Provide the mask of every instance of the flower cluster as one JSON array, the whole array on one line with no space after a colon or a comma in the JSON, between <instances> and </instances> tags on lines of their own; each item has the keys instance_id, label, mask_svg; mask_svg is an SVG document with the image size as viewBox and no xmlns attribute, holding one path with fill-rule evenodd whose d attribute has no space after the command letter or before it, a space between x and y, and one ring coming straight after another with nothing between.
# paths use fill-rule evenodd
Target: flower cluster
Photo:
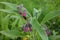
<instances>
[{"instance_id":1,"label":"flower cluster","mask_svg":"<svg viewBox=\"0 0 60 40\"><path fill-rule=\"evenodd\" d=\"M22 15L25 20L26 18L26 14L27 16L26 12L26 8L23 7L23 4L20 4L18 7L20 15Z\"/></svg>"},{"instance_id":2,"label":"flower cluster","mask_svg":"<svg viewBox=\"0 0 60 40\"><path fill-rule=\"evenodd\" d=\"M20 4L19 7L18 5L20 16L21 14L26 21L26 14L27 16L26 10L27 9L23 7L23 4ZM26 22L28 23L23 26L23 31L26 32L31 32L32 30L32 24L31 26L30 22ZM49 36L51 34L49 30L45 29L47 30L45 30L47 35ZM29 21L31 20L29 19L28 19ZM46 27L45 26L45 28L46 28Z\"/></svg>"},{"instance_id":3,"label":"flower cluster","mask_svg":"<svg viewBox=\"0 0 60 40\"><path fill-rule=\"evenodd\" d=\"M20 15L22 15L25 20L26 20L26 14L27 16L26 10L27 9L23 7L23 4L20 4L18 7ZM28 23L25 25L23 27L24 32L29 32L30 31L31 33L32 29L32 25L29 23L31 22Z\"/></svg>"},{"instance_id":4,"label":"flower cluster","mask_svg":"<svg viewBox=\"0 0 60 40\"><path fill-rule=\"evenodd\" d=\"M29 32L30 31L31 33L32 29L32 25L29 23L28 23L24 26L23 27L24 32Z\"/></svg>"}]
</instances>

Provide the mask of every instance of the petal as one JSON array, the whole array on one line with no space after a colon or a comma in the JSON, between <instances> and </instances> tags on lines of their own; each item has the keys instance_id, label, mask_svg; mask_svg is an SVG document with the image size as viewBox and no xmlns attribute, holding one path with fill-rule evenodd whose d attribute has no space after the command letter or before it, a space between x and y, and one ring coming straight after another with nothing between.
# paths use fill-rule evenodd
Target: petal
<instances>
[{"instance_id":1,"label":"petal","mask_svg":"<svg viewBox=\"0 0 60 40\"><path fill-rule=\"evenodd\" d=\"M27 32L29 31L27 26L26 28L25 26L24 31Z\"/></svg>"}]
</instances>

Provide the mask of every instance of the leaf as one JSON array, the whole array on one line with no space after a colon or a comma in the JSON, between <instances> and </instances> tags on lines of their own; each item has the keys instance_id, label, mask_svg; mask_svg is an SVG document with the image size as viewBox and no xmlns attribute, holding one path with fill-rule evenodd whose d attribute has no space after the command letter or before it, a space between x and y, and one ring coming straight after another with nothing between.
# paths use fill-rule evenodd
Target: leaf
<instances>
[{"instance_id":1,"label":"leaf","mask_svg":"<svg viewBox=\"0 0 60 40\"><path fill-rule=\"evenodd\" d=\"M41 40L41 38L37 32L36 36L38 40Z\"/></svg>"},{"instance_id":2,"label":"leaf","mask_svg":"<svg viewBox=\"0 0 60 40\"><path fill-rule=\"evenodd\" d=\"M22 18L20 18L18 22L18 27L23 27L23 25L27 22Z\"/></svg>"},{"instance_id":3,"label":"leaf","mask_svg":"<svg viewBox=\"0 0 60 40\"><path fill-rule=\"evenodd\" d=\"M16 27L17 21L18 23L19 18L16 18L12 24L11 23L12 27L12 28Z\"/></svg>"},{"instance_id":4,"label":"leaf","mask_svg":"<svg viewBox=\"0 0 60 40\"><path fill-rule=\"evenodd\" d=\"M33 19L32 18L31 23L33 27L38 33L42 40L48 40L48 38L45 32L42 27L41 27L37 21L38 20Z\"/></svg>"},{"instance_id":5,"label":"leaf","mask_svg":"<svg viewBox=\"0 0 60 40\"><path fill-rule=\"evenodd\" d=\"M17 10L17 5L12 3L6 2L0 2L0 3L5 5L9 7L13 10Z\"/></svg>"},{"instance_id":6,"label":"leaf","mask_svg":"<svg viewBox=\"0 0 60 40\"><path fill-rule=\"evenodd\" d=\"M43 19L41 23L41 25L42 25L48 21L49 20L55 17L60 15L60 10L56 10L51 12L50 12L47 14L46 15Z\"/></svg>"},{"instance_id":7,"label":"leaf","mask_svg":"<svg viewBox=\"0 0 60 40\"><path fill-rule=\"evenodd\" d=\"M10 30L12 31L8 30L10 31L0 31L0 33L6 36L14 39L15 38L19 37L20 35L20 33L19 32L15 30Z\"/></svg>"},{"instance_id":8,"label":"leaf","mask_svg":"<svg viewBox=\"0 0 60 40\"><path fill-rule=\"evenodd\" d=\"M27 14L27 17L31 17L31 13L28 13L30 12L26 10Z\"/></svg>"},{"instance_id":9,"label":"leaf","mask_svg":"<svg viewBox=\"0 0 60 40\"><path fill-rule=\"evenodd\" d=\"M19 16L17 15L11 15L10 19L11 18L19 18L20 14Z\"/></svg>"},{"instance_id":10,"label":"leaf","mask_svg":"<svg viewBox=\"0 0 60 40\"><path fill-rule=\"evenodd\" d=\"M41 14L42 9L39 9L39 11L37 15L37 20L39 17L42 13Z\"/></svg>"},{"instance_id":11,"label":"leaf","mask_svg":"<svg viewBox=\"0 0 60 40\"><path fill-rule=\"evenodd\" d=\"M41 9L38 10L34 8L33 17L38 19L41 14Z\"/></svg>"},{"instance_id":12,"label":"leaf","mask_svg":"<svg viewBox=\"0 0 60 40\"><path fill-rule=\"evenodd\" d=\"M10 15L8 14L7 16L2 19L2 21L1 25L3 30L8 30L9 18Z\"/></svg>"},{"instance_id":13,"label":"leaf","mask_svg":"<svg viewBox=\"0 0 60 40\"><path fill-rule=\"evenodd\" d=\"M24 17L20 17L18 23L18 27L23 27L23 24L24 26L27 22L28 21L23 18Z\"/></svg>"},{"instance_id":14,"label":"leaf","mask_svg":"<svg viewBox=\"0 0 60 40\"><path fill-rule=\"evenodd\" d=\"M39 11L38 10L34 8L33 15L34 18L37 19L37 15Z\"/></svg>"},{"instance_id":15,"label":"leaf","mask_svg":"<svg viewBox=\"0 0 60 40\"><path fill-rule=\"evenodd\" d=\"M40 12L38 10L34 8L33 16L37 16L38 12Z\"/></svg>"},{"instance_id":16,"label":"leaf","mask_svg":"<svg viewBox=\"0 0 60 40\"><path fill-rule=\"evenodd\" d=\"M0 11L8 13L16 13L16 12L9 10L4 9L0 9Z\"/></svg>"}]
</instances>

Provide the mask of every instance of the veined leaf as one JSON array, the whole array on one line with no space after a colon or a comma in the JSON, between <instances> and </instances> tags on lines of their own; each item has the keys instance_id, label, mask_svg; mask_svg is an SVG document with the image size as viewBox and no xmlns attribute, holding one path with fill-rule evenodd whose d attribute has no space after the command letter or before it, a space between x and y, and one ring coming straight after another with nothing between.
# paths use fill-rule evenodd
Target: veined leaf
<instances>
[{"instance_id":1,"label":"veined leaf","mask_svg":"<svg viewBox=\"0 0 60 40\"><path fill-rule=\"evenodd\" d=\"M0 31L0 33L6 36L14 39L15 38L20 36L20 32L19 32L16 30L13 30L9 31Z\"/></svg>"},{"instance_id":2,"label":"veined leaf","mask_svg":"<svg viewBox=\"0 0 60 40\"><path fill-rule=\"evenodd\" d=\"M0 11L8 13L16 13L16 12L9 10L4 9L0 9Z\"/></svg>"},{"instance_id":3,"label":"veined leaf","mask_svg":"<svg viewBox=\"0 0 60 40\"><path fill-rule=\"evenodd\" d=\"M43 19L41 23L41 25L42 25L49 20L55 17L60 15L60 10L55 10L57 11L53 11L47 14Z\"/></svg>"},{"instance_id":4,"label":"veined leaf","mask_svg":"<svg viewBox=\"0 0 60 40\"><path fill-rule=\"evenodd\" d=\"M5 5L9 7L13 10L17 10L17 5L12 3L4 2L0 2L0 3Z\"/></svg>"},{"instance_id":5,"label":"veined leaf","mask_svg":"<svg viewBox=\"0 0 60 40\"><path fill-rule=\"evenodd\" d=\"M31 23L34 29L36 29L36 30L40 36L42 40L48 40L48 38L45 31L43 29L39 24L37 21L38 20L33 19L32 18Z\"/></svg>"}]
</instances>

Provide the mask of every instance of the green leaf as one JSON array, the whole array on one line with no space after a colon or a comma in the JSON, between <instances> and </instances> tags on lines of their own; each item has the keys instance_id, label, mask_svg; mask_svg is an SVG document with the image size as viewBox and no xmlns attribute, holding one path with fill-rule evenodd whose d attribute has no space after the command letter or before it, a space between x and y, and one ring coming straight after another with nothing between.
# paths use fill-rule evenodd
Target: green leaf
<instances>
[{"instance_id":1,"label":"green leaf","mask_svg":"<svg viewBox=\"0 0 60 40\"><path fill-rule=\"evenodd\" d=\"M31 13L29 13L29 12L26 8L27 17L31 17Z\"/></svg>"},{"instance_id":2,"label":"green leaf","mask_svg":"<svg viewBox=\"0 0 60 40\"><path fill-rule=\"evenodd\" d=\"M37 16L37 15L39 11L38 10L34 8L33 15L33 16Z\"/></svg>"},{"instance_id":3,"label":"green leaf","mask_svg":"<svg viewBox=\"0 0 60 40\"><path fill-rule=\"evenodd\" d=\"M16 12L9 10L4 9L0 9L0 11L8 13L16 13Z\"/></svg>"},{"instance_id":4,"label":"green leaf","mask_svg":"<svg viewBox=\"0 0 60 40\"><path fill-rule=\"evenodd\" d=\"M0 33L6 36L14 39L15 38L19 37L20 35L19 31L15 30L10 30L12 31L0 31Z\"/></svg>"},{"instance_id":5,"label":"green leaf","mask_svg":"<svg viewBox=\"0 0 60 40\"><path fill-rule=\"evenodd\" d=\"M0 3L5 5L9 7L13 10L17 10L17 5L12 3L6 2L0 2Z\"/></svg>"},{"instance_id":6,"label":"green leaf","mask_svg":"<svg viewBox=\"0 0 60 40\"><path fill-rule=\"evenodd\" d=\"M38 20L33 19L32 18L31 23L33 27L38 33L42 40L48 40L48 38L45 31L43 29L39 24L37 21Z\"/></svg>"},{"instance_id":7,"label":"green leaf","mask_svg":"<svg viewBox=\"0 0 60 40\"><path fill-rule=\"evenodd\" d=\"M20 23L20 27L24 27L22 26L24 25L27 23L27 19L26 21L25 19L21 17L18 23L18 27Z\"/></svg>"},{"instance_id":8,"label":"green leaf","mask_svg":"<svg viewBox=\"0 0 60 40\"><path fill-rule=\"evenodd\" d=\"M22 18L20 18L18 22L18 27L23 27L23 26L26 22L27 21Z\"/></svg>"},{"instance_id":9,"label":"green leaf","mask_svg":"<svg viewBox=\"0 0 60 40\"><path fill-rule=\"evenodd\" d=\"M42 13L41 14L42 9L39 9L39 11L37 15L37 20L39 17Z\"/></svg>"},{"instance_id":10,"label":"green leaf","mask_svg":"<svg viewBox=\"0 0 60 40\"><path fill-rule=\"evenodd\" d=\"M16 18L12 24L11 23L12 27L12 28L16 27L17 21L18 23L19 18Z\"/></svg>"},{"instance_id":11,"label":"green leaf","mask_svg":"<svg viewBox=\"0 0 60 40\"><path fill-rule=\"evenodd\" d=\"M37 19L37 16L39 11L38 10L34 8L33 15L34 18Z\"/></svg>"},{"instance_id":12,"label":"green leaf","mask_svg":"<svg viewBox=\"0 0 60 40\"><path fill-rule=\"evenodd\" d=\"M48 21L49 20L60 15L60 10L57 10L50 12L47 14L46 15L43 19L41 23L41 25L42 25Z\"/></svg>"},{"instance_id":13,"label":"green leaf","mask_svg":"<svg viewBox=\"0 0 60 40\"><path fill-rule=\"evenodd\" d=\"M10 15L8 14L7 16L2 19L1 25L3 30L8 30L9 18Z\"/></svg>"},{"instance_id":14,"label":"green leaf","mask_svg":"<svg viewBox=\"0 0 60 40\"><path fill-rule=\"evenodd\" d=\"M37 33L36 36L38 40L41 40L41 36L40 38L39 33Z\"/></svg>"},{"instance_id":15,"label":"green leaf","mask_svg":"<svg viewBox=\"0 0 60 40\"><path fill-rule=\"evenodd\" d=\"M34 8L33 17L38 19L41 14L41 9L38 10Z\"/></svg>"}]
</instances>

